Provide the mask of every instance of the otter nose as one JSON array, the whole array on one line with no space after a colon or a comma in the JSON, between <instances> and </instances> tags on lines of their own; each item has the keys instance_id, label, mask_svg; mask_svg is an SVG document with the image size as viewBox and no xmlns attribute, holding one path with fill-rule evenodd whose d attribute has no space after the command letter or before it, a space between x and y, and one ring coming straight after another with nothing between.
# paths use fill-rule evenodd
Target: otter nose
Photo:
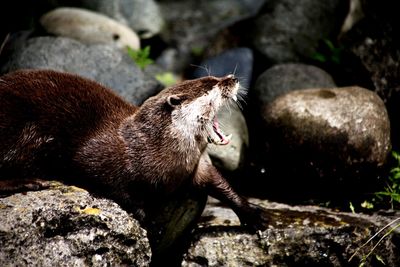
<instances>
[{"instance_id":1,"label":"otter nose","mask_svg":"<svg viewBox=\"0 0 400 267\"><path fill-rule=\"evenodd\" d=\"M227 74L227 78L231 79L236 83L240 82L239 81L233 74L229 74L228 76Z\"/></svg>"}]
</instances>

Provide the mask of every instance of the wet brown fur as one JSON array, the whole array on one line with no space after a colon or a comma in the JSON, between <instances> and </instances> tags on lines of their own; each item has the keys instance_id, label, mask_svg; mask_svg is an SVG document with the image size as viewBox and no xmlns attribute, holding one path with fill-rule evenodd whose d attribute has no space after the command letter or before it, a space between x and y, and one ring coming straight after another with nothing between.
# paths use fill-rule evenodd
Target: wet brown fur
<instances>
[{"instance_id":1,"label":"wet brown fur","mask_svg":"<svg viewBox=\"0 0 400 267\"><path fill-rule=\"evenodd\" d=\"M130 105L107 88L95 82L75 75L46 70L24 70L0 76L0 180L20 179L36 177L51 179L64 179L97 191L115 200L124 207L134 211L139 219L143 220L145 213L143 209L145 202L152 198L152 189L157 188L168 193L178 188L180 184L190 181L193 185L206 190L210 194L229 204L243 223L255 228L262 227L265 223L260 209L251 205L243 198L236 194L226 181L213 166L204 151L207 144L202 136L196 136L196 146L187 149L180 137L171 134L171 111L180 105L192 101L217 84L221 86L223 95L227 95L233 79L210 77L184 82L163 91L146 101L140 108Z\"/></svg>"}]
</instances>

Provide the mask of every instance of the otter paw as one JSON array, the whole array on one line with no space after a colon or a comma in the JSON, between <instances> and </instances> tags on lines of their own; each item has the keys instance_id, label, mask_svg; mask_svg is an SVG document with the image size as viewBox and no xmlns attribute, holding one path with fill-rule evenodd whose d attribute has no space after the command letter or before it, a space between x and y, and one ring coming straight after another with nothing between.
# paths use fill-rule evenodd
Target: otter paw
<instances>
[{"instance_id":1,"label":"otter paw","mask_svg":"<svg viewBox=\"0 0 400 267\"><path fill-rule=\"evenodd\" d=\"M251 232L253 233L260 230L262 231L266 229L267 228L270 221L271 216L266 209L265 209L260 206L253 204L249 204L249 205L245 210L240 212L239 218L241 222L242 226L243 226Z\"/></svg>"}]
</instances>

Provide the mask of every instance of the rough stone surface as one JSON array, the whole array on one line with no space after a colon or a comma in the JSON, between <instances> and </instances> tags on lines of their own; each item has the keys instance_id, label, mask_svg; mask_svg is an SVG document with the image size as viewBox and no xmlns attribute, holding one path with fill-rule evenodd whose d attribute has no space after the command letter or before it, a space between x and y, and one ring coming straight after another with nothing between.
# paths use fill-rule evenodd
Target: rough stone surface
<instances>
[{"instance_id":1,"label":"rough stone surface","mask_svg":"<svg viewBox=\"0 0 400 267\"><path fill-rule=\"evenodd\" d=\"M28 40L24 46L20 47L13 52L6 63L2 66L0 71L4 73L19 69L29 68L38 69L51 69L79 74L81 76L95 80L109 87L132 104L139 105L149 97L161 90L162 86L154 79L144 74L127 54L122 52L117 48L105 45L85 45L77 41L68 38L60 37L36 37Z\"/></svg>"},{"instance_id":2,"label":"rough stone surface","mask_svg":"<svg viewBox=\"0 0 400 267\"><path fill-rule=\"evenodd\" d=\"M0 199L0 266L99 266L114 265L148 266L151 258L151 253L145 230L140 227L137 221L133 219L115 203L107 200L92 197L87 191L74 187L58 185L51 189L23 194L17 194Z\"/></svg>"},{"instance_id":3,"label":"rough stone surface","mask_svg":"<svg viewBox=\"0 0 400 267\"><path fill-rule=\"evenodd\" d=\"M343 87L328 89L307 89L294 91L279 97L263 109L262 138L259 144L268 152L261 159L265 167L265 174L261 178L263 184L256 187L279 199L290 199L294 201L305 201L313 199L338 202L342 205L347 205L346 200L364 199L384 186L381 177L386 177L386 165L391 147L390 124L384 103L374 92L360 87Z\"/></svg>"},{"instance_id":4,"label":"rough stone surface","mask_svg":"<svg viewBox=\"0 0 400 267\"><path fill-rule=\"evenodd\" d=\"M263 206L269 214L271 222L267 230L253 234L247 233L240 228L238 219L231 210L221 206L215 201L207 207L202 217L202 222L193 234L193 241L185 256L182 266L208 266L345 266L359 266L362 259L372 248L383 235L385 231L362 249L349 261L353 253L376 232L398 216L388 217L376 215L368 216L368 215L339 212L313 206L293 206L254 199L250 201ZM400 255L397 241L400 233L397 231L387 236L374 252L385 262L386 266L398 266L400 262ZM365 266L383 266L374 255L367 259Z\"/></svg>"},{"instance_id":5,"label":"rough stone surface","mask_svg":"<svg viewBox=\"0 0 400 267\"><path fill-rule=\"evenodd\" d=\"M263 117L271 130L281 134L280 138L286 147L308 148L319 156L323 153L327 153L339 159L349 166L359 163L371 163L376 166L383 165L391 148L390 137L390 124L384 103L374 92L360 87L345 87L332 89L310 89L294 91L278 98L264 109Z\"/></svg>"},{"instance_id":6,"label":"rough stone surface","mask_svg":"<svg viewBox=\"0 0 400 267\"><path fill-rule=\"evenodd\" d=\"M233 171L237 170L244 165L246 153L246 151L249 145L249 135L245 119L240 109L236 106L231 105L231 106L221 108L217 115L220 124L223 131L226 135L232 134L232 138L229 144L223 146L219 146L212 144L208 145L207 150L215 165L227 171Z\"/></svg>"},{"instance_id":7,"label":"rough stone surface","mask_svg":"<svg viewBox=\"0 0 400 267\"><path fill-rule=\"evenodd\" d=\"M139 34L141 38L148 38L158 34L161 30L164 23L163 18L157 3L153 0L115 0L111 1L107 0L78 0L81 6L107 15L129 26Z\"/></svg>"},{"instance_id":8,"label":"rough stone surface","mask_svg":"<svg viewBox=\"0 0 400 267\"><path fill-rule=\"evenodd\" d=\"M343 0L334 0L326 2L311 0L302 1L301 3L295 0L273 1L267 1L263 8L265 12L256 19L254 24L253 41L255 47L273 63L296 62L303 58L311 58L314 54L318 45L319 41L325 38L330 39L336 37L340 30L348 10L349 1Z\"/></svg>"},{"instance_id":9,"label":"rough stone surface","mask_svg":"<svg viewBox=\"0 0 400 267\"><path fill-rule=\"evenodd\" d=\"M166 26L162 33L163 38L166 42L175 44L180 52L189 52L193 49L205 48L209 42L218 32L239 21L255 15L265 1L248 1L234 0L204 1L191 0L187 1L164 1L160 3L161 10L166 22Z\"/></svg>"},{"instance_id":10,"label":"rough stone surface","mask_svg":"<svg viewBox=\"0 0 400 267\"><path fill-rule=\"evenodd\" d=\"M47 32L58 36L62 36L78 40L87 44L105 44L114 45L122 49L129 47L136 50L140 48L140 41L137 35L128 27L102 14L79 8L64 8L55 9L43 15L40 19L41 24Z\"/></svg>"},{"instance_id":11,"label":"rough stone surface","mask_svg":"<svg viewBox=\"0 0 400 267\"><path fill-rule=\"evenodd\" d=\"M288 63L286 64L278 64L268 69L260 75L257 79L254 90L259 102L262 104L269 104L279 96L294 90L313 88L328 88L337 87L331 76L323 70L315 66L297 63Z\"/></svg>"}]
</instances>

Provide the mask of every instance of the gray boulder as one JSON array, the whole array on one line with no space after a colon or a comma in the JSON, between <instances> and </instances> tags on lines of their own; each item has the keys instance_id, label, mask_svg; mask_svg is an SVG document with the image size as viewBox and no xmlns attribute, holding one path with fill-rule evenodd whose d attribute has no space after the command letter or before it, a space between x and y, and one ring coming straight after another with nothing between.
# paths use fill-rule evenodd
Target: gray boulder
<instances>
[{"instance_id":1,"label":"gray boulder","mask_svg":"<svg viewBox=\"0 0 400 267\"><path fill-rule=\"evenodd\" d=\"M52 189L22 194L17 194L0 199L0 266L99 266L114 265L149 266L151 255L149 242L146 236L146 231L141 228L136 220L132 218L116 204L108 200L95 198L86 191L72 186L55 185Z\"/></svg>"},{"instance_id":2,"label":"gray boulder","mask_svg":"<svg viewBox=\"0 0 400 267\"><path fill-rule=\"evenodd\" d=\"M390 124L385 106L383 102L378 95L371 91L360 87L345 87L330 89L311 89L294 91L278 98L265 108L263 115L266 122L273 129L282 133L281 139L287 147L307 147L317 153L328 153L338 158L347 165L362 163L371 163L376 166L383 165L391 148L390 137Z\"/></svg>"},{"instance_id":3,"label":"gray boulder","mask_svg":"<svg viewBox=\"0 0 400 267\"><path fill-rule=\"evenodd\" d=\"M265 208L270 217L270 224L267 230L251 234L238 227L239 221L232 211L214 202L207 206L202 218L202 222L194 232L191 245L185 255L182 265L186 267L214 266L359 266L365 256L371 251L373 246L387 231L384 231L376 238L361 249L351 258L358 248L373 235L398 216L389 217L374 215L366 215L340 212L314 206L293 206L254 199L250 199L252 203L259 204ZM378 257L388 266L400 266L400 255L397 240L400 234L397 230L387 236L381 244L374 251L374 255L366 259L364 266L381 266Z\"/></svg>"},{"instance_id":4,"label":"gray boulder","mask_svg":"<svg viewBox=\"0 0 400 267\"><path fill-rule=\"evenodd\" d=\"M154 0L115 0L111 1L107 0L78 0L81 7L102 13L116 20L129 26L138 33L141 38L149 38L159 33L163 27L164 21L158 5Z\"/></svg>"},{"instance_id":5,"label":"gray boulder","mask_svg":"<svg viewBox=\"0 0 400 267\"><path fill-rule=\"evenodd\" d=\"M344 20L347 13L349 4L347 0L334 0L330 1L306 0L299 2L295 0L288 0L278 1L268 1L263 8L266 12L258 16L254 24L253 35L252 41L257 49L273 63L296 62L303 58L310 58L314 55L319 42L325 38L329 39L336 38L339 33Z\"/></svg>"},{"instance_id":6,"label":"gray boulder","mask_svg":"<svg viewBox=\"0 0 400 267\"><path fill-rule=\"evenodd\" d=\"M179 53L178 57L187 64L189 63L191 54L200 54L221 31L234 24L242 20L255 16L262 6L265 0L255 1L229 0L209 1L186 0L188 1L164 1L160 2L161 11L165 19L165 26L160 34L164 41L177 47Z\"/></svg>"},{"instance_id":7,"label":"gray boulder","mask_svg":"<svg viewBox=\"0 0 400 267\"><path fill-rule=\"evenodd\" d=\"M12 52L7 61L0 69L1 73L9 72L14 70L31 68L36 69L50 69L78 74L84 77L95 80L109 87L128 101L135 105L139 105L145 100L159 91L163 88L156 80L144 74L127 54L114 47L105 45L86 45L74 40L62 37L38 37L27 40L24 46L20 46Z\"/></svg>"},{"instance_id":8,"label":"gray boulder","mask_svg":"<svg viewBox=\"0 0 400 267\"><path fill-rule=\"evenodd\" d=\"M283 194L289 194L292 198L303 199L317 198L318 199L342 201L359 197L366 197L362 194L373 192L382 187L379 177L385 175L385 168L387 161L387 157L391 149L390 124L387 112L384 103L374 92L358 87L345 87L330 89L307 89L294 91L279 97L269 105L264 106L262 113L264 124L264 143L268 150L268 155L263 159L274 179L269 178L266 183L273 182L277 191L281 190Z\"/></svg>"},{"instance_id":9,"label":"gray boulder","mask_svg":"<svg viewBox=\"0 0 400 267\"><path fill-rule=\"evenodd\" d=\"M287 63L285 64L278 64L268 69L259 76L254 87L254 91L257 97L257 101L262 105L271 103L274 100L279 96L294 90L313 88L326 88L337 87L331 76L323 70L315 66L298 63Z\"/></svg>"},{"instance_id":10,"label":"gray boulder","mask_svg":"<svg viewBox=\"0 0 400 267\"><path fill-rule=\"evenodd\" d=\"M103 44L114 45L122 49L129 47L135 50L140 49L140 41L136 33L132 31L132 29L123 24L116 21L104 15L81 8L71 8L63 7L61 8L57 8L46 13L40 18L40 23L47 32L58 36L62 36L74 39L87 44Z\"/></svg>"},{"instance_id":11,"label":"gray boulder","mask_svg":"<svg viewBox=\"0 0 400 267\"><path fill-rule=\"evenodd\" d=\"M221 30L239 21L255 15L262 6L265 0L259 1L221 0L216 2L210 1L208 2L192 0L187 1L161 2L160 7L163 15L166 21L166 26L163 35L167 41L174 41L179 47L183 47L187 45L191 48L195 46L200 46L204 43L195 43L201 40L205 40L202 38L213 36Z\"/></svg>"}]
</instances>

